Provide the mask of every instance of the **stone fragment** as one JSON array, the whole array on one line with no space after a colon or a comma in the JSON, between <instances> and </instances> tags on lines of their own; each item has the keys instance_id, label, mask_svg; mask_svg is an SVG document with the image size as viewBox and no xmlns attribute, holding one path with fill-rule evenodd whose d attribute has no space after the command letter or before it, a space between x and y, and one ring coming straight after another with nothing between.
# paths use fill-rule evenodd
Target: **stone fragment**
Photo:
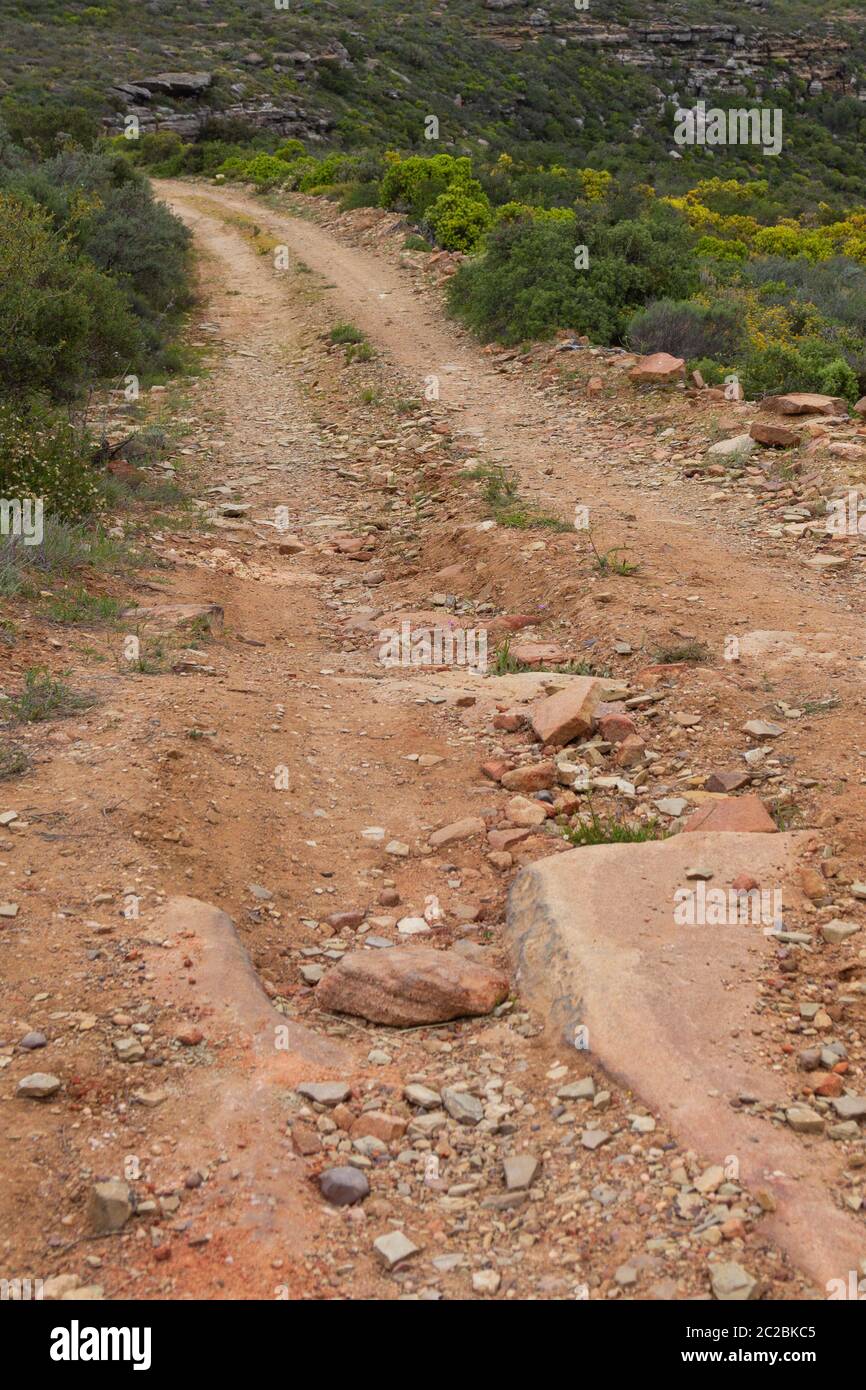
<instances>
[{"instance_id":1,"label":"stone fragment","mask_svg":"<svg viewBox=\"0 0 866 1390\"><path fill-rule=\"evenodd\" d=\"M574 739L591 731L595 712L604 690L604 682L590 677L576 677L564 689L533 704L530 710L531 725L536 736L544 745L562 746Z\"/></svg>"},{"instance_id":2,"label":"stone fragment","mask_svg":"<svg viewBox=\"0 0 866 1390\"><path fill-rule=\"evenodd\" d=\"M442 1102L448 1114L460 1123L473 1126L479 1123L483 1117L484 1111L482 1103L477 1097L466 1091L461 1091L454 1088L443 1088L442 1095Z\"/></svg>"},{"instance_id":3,"label":"stone fragment","mask_svg":"<svg viewBox=\"0 0 866 1390\"><path fill-rule=\"evenodd\" d=\"M411 1241L403 1232L393 1231L378 1238L373 1244L373 1248L381 1262L389 1269L393 1269L403 1261L417 1254L420 1248Z\"/></svg>"},{"instance_id":4,"label":"stone fragment","mask_svg":"<svg viewBox=\"0 0 866 1390\"><path fill-rule=\"evenodd\" d=\"M467 817L443 827L431 833L429 837L429 843L434 848L439 848L469 839L485 832L485 823L481 817Z\"/></svg>"},{"instance_id":5,"label":"stone fragment","mask_svg":"<svg viewBox=\"0 0 866 1390\"><path fill-rule=\"evenodd\" d=\"M503 1161L503 1165L506 1187L510 1191L521 1191L530 1188L536 1177L539 1170L539 1163L535 1156L527 1153L522 1153L506 1157Z\"/></svg>"},{"instance_id":6,"label":"stone fragment","mask_svg":"<svg viewBox=\"0 0 866 1390\"><path fill-rule=\"evenodd\" d=\"M16 1090L16 1094L23 1098L46 1099L59 1092L61 1085L60 1079L51 1074L37 1072L25 1076L19 1080Z\"/></svg>"},{"instance_id":7,"label":"stone fragment","mask_svg":"<svg viewBox=\"0 0 866 1390\"><path fill-rule=\"evenodd\" d=\"M776 833L778 828L758 796L750 796L720 798L701 805L688 819L683 827L683 833L703 831L735 831L757 833Z\"/></svg>"},{"instance_id":8,"label":"stone fragment","mask_svg":"<svg viewBox=\"0 0 866 1390\"><path fill-rule=\"evenodd\" d=\"M133 1207L130 1189L126 1182L116 1179L95 1183L90 1191L87 1209L87 1219L91 1230L98 1234L106 1234L120 1230L132 1214Z\"/></svg>"},{"instance_id":9,"label":"stone fragment","mask_svg":"<svg viewBox=\"0 0 866 1390\"><path fill-rule=\"evenodd\" d=\"M351 1088L347 1083L330 1081L310 1082L300 1084L296 1088L299 1094L312 1101L330 1107L335 1106L349 1099L351 1092Z\"/></svg>"},{"instance_id":10,"label":"stone fragment","mask_svg":"<svg viewBox=\"0 0 866 1390\"><path fill-rule=\"evenodd\" d=\"M760 1284L742 1266L734 1262L727 1262L710 1265L710 1279L713 1296L720 1301L749 1301L758 1297L760 1293Z\"/></svg>"},{"instance_id":11,"label":"stone fragment","mask_svg":"<svg viewBox=\"0 0 866 1390\"><path fill-rule=\"evenodd\" d=\"M684 379L685 371L685 360L662 351L638 358L636 365L629 372L630 379L636 384L648 384L665 383Z\"/></svg>"}]
</instances>

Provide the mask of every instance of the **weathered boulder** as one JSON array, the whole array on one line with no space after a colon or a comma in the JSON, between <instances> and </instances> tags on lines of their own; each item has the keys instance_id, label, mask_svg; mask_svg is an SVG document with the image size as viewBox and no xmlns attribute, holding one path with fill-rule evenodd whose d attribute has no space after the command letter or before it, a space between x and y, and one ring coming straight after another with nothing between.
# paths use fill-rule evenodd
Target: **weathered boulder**
<instances>
[{"instance_id":1,"label":"weathered boulder","mask_svg":"<svg viewBox=\"0 0 866 1390\"><path fill-rule=\"evenodd\" d=\"M398 1027L447 1021L460 1017L487 1014L508 995L509 979L500 971L468 959L455 952L422 948L399 947L386 951L352 951L328 972L317 988L317 1004L327 1010L362 1017L369 1021Z\"/></svg>"},{"instance_id":2,"label":"weathered boulder","mask_svg":"<svg viewBox=\"0 0 866 1390\"><path fill-rule=\"evenodd\" d=\"M663 352L643 356L629 372L630 379L637 384L665 383L685 378L685 360Z\"/></svg>"},{"instance_id":3,"label":"weathered boulder","mask_svg":"<svg viewBox=\"0 0 866 1390\"><path fill-rule=\"evenodd\" d=\"M603 682L591 677L582 677L573 681L564 689L535 703L531 708L530 715L533 730L542 743L559 747L591 731L596 709L601 700L604 687Z\"/></svg>"},{"instance_id":4,"label":"weathered boulder","mask_svg":"<svg viewBox=\"0 0 866 1390\"><path fill-rule=\"evenodd\" d=\"M849 408L847 400L816 393L789 393L780 395L765 397L760 403L761 410L781 415L798 415L811 414L847 417Z\"/></svg>"}]
</instances>

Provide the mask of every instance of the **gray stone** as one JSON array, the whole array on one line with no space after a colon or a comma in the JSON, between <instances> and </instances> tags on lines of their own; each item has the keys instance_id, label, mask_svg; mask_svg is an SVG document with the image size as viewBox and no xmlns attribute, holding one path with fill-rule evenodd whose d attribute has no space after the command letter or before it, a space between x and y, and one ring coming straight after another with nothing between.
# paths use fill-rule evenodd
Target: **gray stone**
<instances>
[{"instance_id":1,"label":"gray stone","mask_svg":"<svg viewBox=\"0 0 866 1390\"><path fill-rule=\"evenodd\" d=\"M839 944L860 930L860 924L848 922L838 919L834 919L822 925L820 929L823 939L829 944Z\"/></svg>"},{"instance_id":2,"label":"gray stone","mask_svg":"<svg viewBox=\"0 0 866 1390\"><path fill-rule=\"evenodd\" d=\"M845 1120L860 1120L866 1117L866 1098L854 1095L844 1095L844 1096L832 1099L831 1103L840 1119Z\"/></svg>"},{"instance_id":3,"label":"gray stone","mask_svg":"<svg viewBox=\"0 0 866 1390\"><path fill-rule=\"evenodd\" d=\"M319 1179L322 1195L331 1204L337 1206L353 1205L367 1197L370 1190L367 1178L360 1170L350 1166L343 1166L324 1170Z\"/></svg>"},{"instance_id":4,"label":"gray stone","mask_svg":"<svg viewBox=\"0 0 866 1390\"><path fill-rule=\"evenodd\" d=\"M576 1081L568 1083L556 1090L556 1097L561 1100L592 1100L596 1093L595 1083L593 1077L589 1076Z\"/></svg>"},{"instance_id":5,"label":"gray stone","mask_svg":"<svg viewBox=\"0 0 866 1390\"><path fill-rule=\"evenodd\" d=\"M19 1046L25 1050L35 1050L47 1046L47 1039L45 1035L39 1032L28 1032L20 1041Z\"/></svg>"},{"instance_id":6,"label":"gray stone","mask_svg":"<svg viewBox=\"0 0 866 1390\"><path fill-rule=\"evenodd\" d=\"M16 1094L22 1097L42 1099L54 1095L61 1087L61 1080L54 1075L36 1072L23 1077L18 1083Z\"/></svg>"},{"instance_id":7,"label":"gray stone","mask_svg":"<svg viewBox=\"0 0 866 1390\"><path fill-rule=\"evenodd\" d=\"M593 1129L584 1131L581 1136L581 1143L584 1148L592 1151L597 1149L607 1143L611 1136L607 1131Z\"/></svg>"},{"instance_id":8,"label":"gray stone","mask_svg":"<svg viewBox=\"0 0 866 1390\"><path fill-rule=\"evenodd\" d=\"M317 1083L303 1083L296 1088L299 1094L312 1101L326 1106L333 1107L349 1099L351 1092L350 1086L341 1082L326 1081Z\"/></svg>"},{"instance_id":9,"label":"gray stone","mask_svg":"<svg viewBox=\"0 0 866 1390\"><path fill-rule=\"evenodd\" d=\"M386 1267L391 1269L401 1262L418 1253L419 1248L403 1232L395 1231L379 1237L373 1244L373 1248L379 1258Z\"/></svg>"},{"instance_id":10,"label":"gray stone","mask_svg":"<svg viewBox=\"0 0 866 1390\"><path fill-rule=\"evenodd\" d=\"M88 1202L87 1215L91 1230L99 1234L105 1234L120 1230L132 1214L133 1210L130 1189L126 1183L118 1179L95 1183L91 1189Z\"/></svg>"},{"instance_id":11,"label":"gray stone","mask_svg":"<svg viewBox=\"0 0 866 1390\"><path fill-rule=\"evenodd\" d=\"M825 1122L822 1116L806 1105L798 1105L790 1108L786 1111L786 1119L788 1124L795 1132L807 1134L824 1132Z\"/></svg>"},{"instance_id":12,"label":"gray stone","mask_svg":"<svg viewBox=\"0 0 866 1390\"><path fill-rule=\"evenodd\" d=\"M532 1154L522 1153L506 1157L503 1162L506 1186L509 1191L520 1191L528 1189L534 1181L539 1169L539 1162Z\"/></svg>"},{"instance_id":13,"label":"gray stone","mask_svg":"<svg viewBox=\"0 0 866 1390\"><path fill-rule=\"evenodd\" d=\"M758 1282L741 1266L734 1262L726 1262L710 1266L710 1277L712 1292L715 1298L720 1301L748 1301L758 1297L760 1290Z\"/></svg>"},{"instance_id":14,"label":"gray stone","mask_svg":"<svg viewBox=\"0 0 866 1390\"><path fill-rule=\"evenodd\" d=\"M442 1103L450 1116L462 1124L475 1125L479 1123L483 1117L483 1106L480 1100L468 1092L460 1091L453 1088L444 1088L442 1092Z\"/></svg>"},{"instance_id":15,"label":"gray stone","mask_svg":"<svg viewBox=\"0 0 866 1390\"><path fill-rule=\"evenodd\" d=\"M411 1104L425 1110L432 1110L441 1105L442 1099L439 1093L421 1084L414 1083L404 1087L404 1098Z\"/></svg>"}]
</instances>

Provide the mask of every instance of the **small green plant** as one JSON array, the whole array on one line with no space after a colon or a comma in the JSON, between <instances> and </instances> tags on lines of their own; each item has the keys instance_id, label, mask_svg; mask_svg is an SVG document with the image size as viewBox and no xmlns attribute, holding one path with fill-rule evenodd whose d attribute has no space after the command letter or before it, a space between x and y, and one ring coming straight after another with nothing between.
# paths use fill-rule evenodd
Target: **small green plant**
<instances>
[{"instance_id":1,"label":"small green plant","mask_svg":"<svg viewBox=\"0 0 866 1390\"><path fill-rule=\"evenodd\" d=\"M654 663L662 665L685 663L701 664L709 660L710 652L706 644L696 641L690 641L679 645L663 646L657 649L653 656Z\"/></svg>"},{"instance_id":2,"label":"small green plant","mask_svg":"<svg viewBox=\"0 0 866 1390\"><path fill-rule=\"evenodd\" d=\"M604 552L600 552L596 546L591 533L587 533L590 546L594 554L595 566L601 574L615 574L625 577L631 577L639 571L641 565L619 557L623 552L625 547L614 547Z\"/></svg>"},{"instance_id":3,"label":"small green plant","mask_svg":"<svg viewBox=\"0 0 866 1390\"><path fill-rule=\"evenodd\" d=\"M363 331L349 323L339 323L331 329L328 336L333 344L360 344L366 341L366 336Z\"/></svg>"},{"instance_id":4,"label":"small green plant","mask_svg":"<svg viewBox=\"0 0 866 1390\"><path fill-rule=\"evenodd\" d=\"M27 723L42 722L54 718L65 717L90 707L94 702L93 697L72 691L62 680L56 679L44 668L34 667L24 672L24 684L20 693L9 700L5 708L14 723Z\"/></svg>"},{"instance_id":5,"label":"small green plant","mask_svg":"<svg viewBox=\"0 0 866 1390\"><path fill-rule=\"evenodd\" d=\"M566 825L562 827L563 837L572 845L578 847L592 845L618 843L635 843L666 838L666 833L655 818L642 823L634 823L618 821L613 816L599 816L590 804L590 816L588 820L580 820L574 825Z\"/></svg>"},{"instance_id":6,"label":"small green plant","mask_svg":"<svg viewBox=\"0 0 866 1390\"><path fill-rule=\"evenodd\" d=\"M113 624L118 619L126 604L111 596L91 595L82 586L74 590L59 593L49 600L46 607L47 616L53 621L59 623L91 626Z\"/></svg>"},{"instance_id":7,"label":"small green plant","mask_svg":"<svg viewBox=\"0 0 866 1390\"><path fill-rule=\"evenodd\" d=\"M22 774L28 770L30 763L27 753L18 745L9 740L0 738L0 782Z\"/></svg>"}]
</instances>

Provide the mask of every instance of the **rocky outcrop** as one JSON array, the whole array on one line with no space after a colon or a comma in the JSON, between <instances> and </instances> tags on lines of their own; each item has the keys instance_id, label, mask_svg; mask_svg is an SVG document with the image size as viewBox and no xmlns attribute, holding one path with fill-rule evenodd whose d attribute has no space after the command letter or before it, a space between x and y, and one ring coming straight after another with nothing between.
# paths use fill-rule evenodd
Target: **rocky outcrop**
<instances>
[{"instance_id":1,"label":"rocky outcrop","mask_svg":"<svg viewBox=\"0 0 866 1390\"><path fill-rule=\"evenodd\" d=\"M800 29L786 34L732 23L689 23L682 21L633 21L627 25L593 19L589 13L562 19L543 9L528 13L532 0L483 0L485 10L491 12L476 30L512 51L537 40L540 29L551 32L565 43L591 49L608 49L618 63L667 78L688 92L741 92L747 80L763 82L768 88L788 88L793 77L805 81L811 96L827 90L857 94L857 83L849 56L849 42L830 24L809 32Z\"/></svg>"}]
</instances>

